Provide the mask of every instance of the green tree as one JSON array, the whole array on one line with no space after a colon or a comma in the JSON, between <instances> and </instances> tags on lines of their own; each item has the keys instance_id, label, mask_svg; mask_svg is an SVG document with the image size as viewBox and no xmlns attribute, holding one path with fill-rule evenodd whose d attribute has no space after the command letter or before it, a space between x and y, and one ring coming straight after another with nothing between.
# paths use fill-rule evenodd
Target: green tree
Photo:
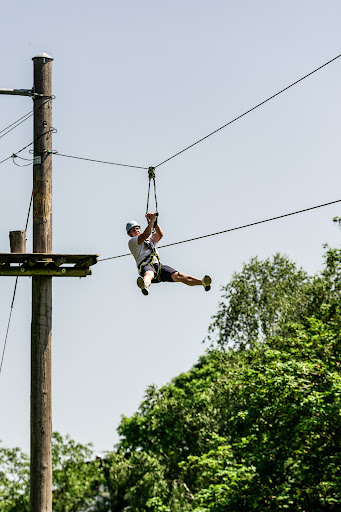
<instances>
[{"instance_id":1,"label":"green tree","mask_svg":"<svg viewBox=\"0 0 341 512\"><path fill-rule=\"evenodd\" d=\"M29 458L22 452L20 448L14 448L10 449L0 446L0 512L28 512L29 508Z\"/></svg>"},{"instance_id":2,"label":"green tree","mask_svg":"<svg viewBox=\"0 0 341 512\"><path fill-rule=\"evenodd\" d=\"M220 347L231 343L237 348L244 348L252 346L258 341L263 340L280 332L287 322L299 319L306 305L306 291L310 283L310 278L304 270L298 269L294 263L284 256L277 254L271 258L261 261L257 258L252 258L250 262L244 265L242 271L233 275L231 282L222 288L222 300L209 328L209 341L217 343Z\"/></svg>"},{"instance_id":3,"label":"green tree","mask_svg":"<svg viewBox=\"0 0 341 512\"><path fill-rule=\"evenodd\" d=\"M189 473L196 476L195 483L196 492L190 496L191 510L198 512L210 511L222 512L225 510L238 510L232 507L238 507L238 499L235 498L246 493L256 473L256 468L237 461L235 455L233 446L229 444L225 438L215 435L211 435L215 442L213 447L210 451L199 456L189 456L186 462L181 463L180 467L186 474Z\"/></svg>"},{"instance_id":4,"label":"green tree","mask_svg":"<svg viewBox=\"0 0 341 512\"><path fill-rule=\"evenodd\" d=\"M100 469L101 462L95 458L90 444L84 446L75 442L68 436L64 437L55 432L52 436L53 493L53 512L72 512L90 510L100 495L100 487L102 480L102 473ZM8 449L0 447L0 512L29 512L29 489L30 465L28 456L18 448Z\"/></svg>"},{"instance_id":5,"label":"green tree","mask_svg":"<svg viewBox=\"0 0 341 512\"><path fill-rule=\"evenodd\" d=\"M140 409L132 418L123 420L121 427L120 463L125 469L119 478L115 499L124 496L126 501L112 511L135 510L215 512L242 511L338 511L341 506L341 426L341 382L340 363L341 335L339 329L318 319L310 318L304 324L290 324L287 329L290 334L286 337L277 336L245 351L215 349L205 356L188 372L181 375L159 390L150 389ZM115 460L111 467L112 476L119 474Z\"/></svg>"},{"instance_id":6,"label":"green tree","mask_svg":"<svg viewBox=\"0 0 341 512\"><path fill-rule=\"evenodd\" d=\"M91 505L95 503L100 494L100 486L102 482L102 473L100 469L101 461L94 458L93 450L91 444L83 445L77 443L68 436L63 437L55 431L52 436L53 486L53 512L76 512L85 508L91 510Z\"/></svg>"},{"instance_id":7,"label":"green tree","mask_svg":"<svg viewBox=\"0 0 341 512\"><path fill-rule=\"evenodd\" d=\"M161 458L154 454L139 450L131 453L114 452L108 453L104 459L103 468L105 483L105 497L95 510L99 512L119 512L131 510L142 512L181 512L187 510L185 499L178 500L182 490L175 481L170 492L170 485L166 478L167 467Z\"/></svg>"},{"instance_id":8,"label":"green tree","mask_svg":"<svg viewBox=\"0 0 341 512\"><path fill-rule=\"evenodd\" d=\"M155 386L150 386L138 411L130 418L123 418L118 430L122 438L118 450L123 458L125 467L130 468L126 478L128 482L136 482L133 487L140 490L132 493L123 487L115 489L119 496L130 497L125 506L131 505L133 495L137 501L133 505L133 510L150 510L161 511L169 508L173 512L190 510L185 497L191 494L189 490L191 483L183 479L179 470L179 463L187 459L189 454L199 454L208 446L207 432L216 425L214 418L216 411L211 406L212 397L211 384L216 378L217 369L213 361L214 355L202 357L190 372L182 374L167 385L158 390ZM145 479L141 470L142 460L149 477ZM120 509L110 508L113 512ZM148 499L140 500L145 495ZM217 352L216 357L221 358ZM111 496L113 491L109 489ZM119 499L115 493L115 499Z\"/></svg>"},{"instance_id":9,"label":"green tree","mask_svg":"<svg viewBox=\"0 0 341 512\"><path fill-rule=\"evenodd\" d=\"M192 486L194 510L202 512L210 511L221 512L289 510L293 512L309 510L320 511L341 509L341 419L339 414L341 403L341 379L339 357L341 344L340 331L328 327L319 320L310 319L307 326L292 326L291 337L283 339L279 337L249 351L248 356L239 353L234 356L240 361L233 384L229 376L216 387L216 397L222 412L226 411L219 429L225 435L225 442L198 457L191 457L181 466L189 472L196 469L198 476Z\"/></svg>"}]
</instances>

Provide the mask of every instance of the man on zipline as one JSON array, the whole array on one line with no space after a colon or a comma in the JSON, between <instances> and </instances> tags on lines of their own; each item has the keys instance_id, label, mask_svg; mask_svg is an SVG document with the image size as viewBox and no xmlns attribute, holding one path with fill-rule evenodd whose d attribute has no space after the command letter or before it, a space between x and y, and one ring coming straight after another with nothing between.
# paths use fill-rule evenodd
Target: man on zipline
<instances>
[{"instance_id":1,"label":"man on zipline","mask_svg":"<svg viewBox=\"0 0 341 512\"><path fill-rule=\"evenodd\" d=\"M127 223L126 228L127 234L131 237L128 243L130 250L136 261L139 273L140 274L137 280L137 284L144 295L148 295L150 284L160 282L181 282L187 285L192 286L200 285L204 287L205 291L209 291L211 286L211 278L206 274L202 280L182 273L169 266L161 264L158 253L156 249L156 245L164 235L157 221L157 214L154 212L146 214L148 225L142 234L140 226L136 221L131 221ZM153 233L153 227L155 227L155 231Z\"/></svg>"}]
</instances>

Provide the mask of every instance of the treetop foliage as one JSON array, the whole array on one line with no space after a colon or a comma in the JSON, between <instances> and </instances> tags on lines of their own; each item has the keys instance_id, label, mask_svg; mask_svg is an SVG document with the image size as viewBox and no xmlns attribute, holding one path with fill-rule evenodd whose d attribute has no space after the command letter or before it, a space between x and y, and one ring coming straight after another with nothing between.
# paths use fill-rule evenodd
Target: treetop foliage
<instances>
[{"instance_id":1,"label":"treetop foliage","mask_svg":"<svg viewBox=\"0 0 341 512\"><path fill-rule=\"evenodd\" d=\"M218 310L209 329L209 339L216 342L220 346L225 346L228 342L236 348L246 348L252 346L259 341L275 335L286 322L297 319L306 300L306 290L310 283L309 275L292 263L287 257L277 254L273 257L261 262L258 258L252 258L250 262L244 265L242 271L233 275L231 282L222 288L222 300L219 304ZM299 303L300 308L296 310Z\"/></svg>"}]
</instances>

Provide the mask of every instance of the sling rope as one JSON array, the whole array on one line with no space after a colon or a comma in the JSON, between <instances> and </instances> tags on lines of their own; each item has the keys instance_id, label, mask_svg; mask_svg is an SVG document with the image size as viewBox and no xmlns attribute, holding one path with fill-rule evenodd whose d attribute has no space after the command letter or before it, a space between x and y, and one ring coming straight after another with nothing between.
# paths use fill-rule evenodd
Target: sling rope
<instances>
[{"instance_id":1,"label":"sling rope","mask_svg":"<svg viewBox=\"0 0 341 512\"><path fill-rule=\"evenodd\" d=\"M157 216L158 216L157 198L156 191L155 171L155 168L153 167L149 167L148 170L148 176L149 180L148 189L147 203L146 210L146 214L148 213L149 201L150 193L151 181L153 181L154 192L155 204Z\"/></svg>"},{"instance_id":2,"label":"sling rope","mask_svg":"<svg viewBox=\"0 0 341 512\"><path fill-rule=\"evenodd\" d=\"M141 263L139 267L139 274L141 274L142 267L147 264L152 266L157 280L160 281L161 275L161 264L159 256L155 248L148 242L148 247L151 252L148 258ZM156 217L153 228L155 229L158 222L158 212L157 201L156 188L155 171L155 167L148 167L148 176L149 180L148 185L148 190L146 210L146 214L148 213L150 193L151 183L153 181L154 192L156 215ZM156 257L158 264L156 268L154 263L152 263Z\"/></svg>"}]
</instances>

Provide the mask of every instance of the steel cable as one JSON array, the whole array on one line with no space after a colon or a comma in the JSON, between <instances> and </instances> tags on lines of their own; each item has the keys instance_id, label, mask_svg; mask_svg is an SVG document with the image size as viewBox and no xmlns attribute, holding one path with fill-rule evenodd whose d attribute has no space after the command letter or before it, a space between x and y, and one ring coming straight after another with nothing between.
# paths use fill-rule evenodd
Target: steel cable
<instances>
[{"instance_id":1,"label":"steel cable","mask_svg":"<svg viewBox=\"0 0 341 512\"><path fill-rule=\"evenodd\" d=\"M284 214L266 219L250 223L240 226L200 236L168 244L160 246L159 249L177 245L190 242L197 240L206 238L230 232L247 228L253 226L265 223L287 217L295 215L316 209L324 207L341 202L341 199L319 205ZM100 259L97 261L104 261L124 257L131 256L131 253L126 253L121 255Z\"/></svg>"},{"instance_id":2,"label":"steel cable","mask_svg":"<svg viewBox=\"0 0 341 512\"><path fill-rule=\"evenodd\" d=\"M302 77L283 89L268 98L227 123L190 145L155 166L155 168L160 166L179 155L213 135L219 131L235 122L248 114L281 94L300 82L304 80L310 76L328 65L334 61L341 57L341 53L339 55L330 60L317 68L311 72Z\"/></svg>"},{"instance_id":3,"label":"steel cable","mask_svg":"<svg viewBox=\"0 0 341 512\"><path fill-rule=\"evenodd\" d=\"M12 315L14 304L16 293L18 281L18 277L17 275L15 282L14 290L11 304L9 317L6 332L4 344L1 361L0 368L0 376L1 374L4 359L9 331ZM33 192L32 190L28 211L25 228L25 232L27 229L28 223L31 210L33 196Z\"/></svg>"},{"instance_id":4,"label":"steel cable","mask_svg":"<svg viewBox=\"0 0 341 512\"><path fill-rule=\"evenodd\" d=\"M82 157L75 156L71 155L62 154L58 152L55 152L54 155L59 156L75 159L97 163L99 163L111 165L120 166L132 168L143 169L148 169L148 167L144 167L133 165L119 163L107 161L104 161L93 159Z\"/></svg>"}]
</instances>

